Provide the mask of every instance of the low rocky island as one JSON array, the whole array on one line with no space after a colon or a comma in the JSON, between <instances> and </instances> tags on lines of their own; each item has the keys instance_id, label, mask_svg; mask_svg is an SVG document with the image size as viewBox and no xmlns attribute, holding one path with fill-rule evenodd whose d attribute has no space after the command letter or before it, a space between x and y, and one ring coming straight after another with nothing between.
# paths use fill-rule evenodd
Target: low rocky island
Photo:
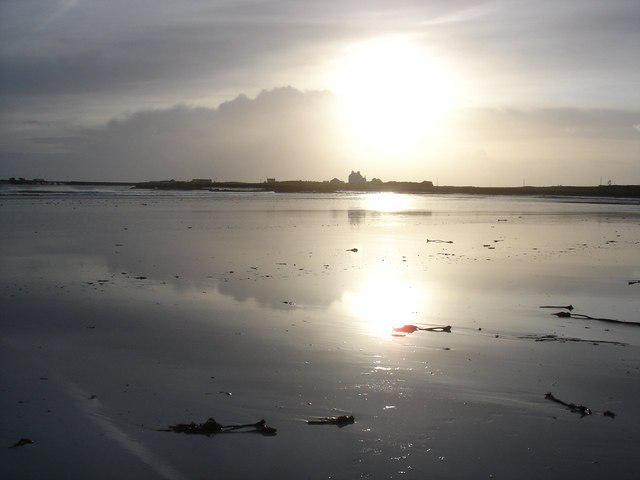
<instances>
[{"instance_id":1,"label":"low rocky island","mask_svg":"<svg viewBox=\"0 0 640 480\"><path fill-rule=\"evenodd\" d=\"M377 179L370 181L344 182L334 178L330 181L318 181L296 180L277 181L273 179L263 182L218 182L208 179L195 179L188 181L167 180L142 182L134 184L132 188L141 189L168 190L202 190L217 191L240 190L270 191L280 193L320 193L355 192L384 192L434 194L500 195L531 196L575 196L640 198L640 185L554 186L492 187L466 186L434 186L431 181L414 182L398 181L384 181Z\"/></svg>"},{"instance_id":2,"label":"low rocky island","mask_svg":"<svg viewBox=\"0 0 640 480\"><path fill-rule=\"evenodd\" d=\"M335 178L329 181L295 180L278 181L272 178L260 182L216 181L209 179L175 180L176 179L138 182L76 181L62 181L39 179L12 178L0 180L0 184L6 184L14 186L48 186L52 185L81 186L128 186L134 189L189 191L201 190L214 192L237 191L261 191L281 193L327 193L350 192L388 192L412 194L429 194L498 195L564 197L640 198L640 185L615 185L569 186L562 185L546 186L495 187L479 186L437 186L427 180L419 182L401 181L383 181L377 178L368 181L357 172L352 172L347 182ZM353 173L358 175L355 179Z\"/></svg>"}]
</instances>

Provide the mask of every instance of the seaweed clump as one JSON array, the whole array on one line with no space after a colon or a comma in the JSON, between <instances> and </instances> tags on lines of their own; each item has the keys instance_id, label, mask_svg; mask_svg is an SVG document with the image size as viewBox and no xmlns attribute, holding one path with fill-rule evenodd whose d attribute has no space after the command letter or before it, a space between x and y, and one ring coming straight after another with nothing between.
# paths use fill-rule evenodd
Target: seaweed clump
<instances>
[{"instance_id":1,"label":"seaweed clump","mask_svg":"<svg viewBox=\"0 0 640 480\"><path fill-rule=\"evenodd\" d=\"M574 413L580 414L582 418L586 416L591 415L594 413L598 413L600 412L595 412L591 409L583 405L578 405L573 403L569 403L559 399L550 392L545 394L545 399L561 404ZM602 415L610 418L615 418L616 414L611 411L607 410L602 413L601 411Z\"/></svg>"},{"instance_id":2,"label":"seaweed clump","mask_svg":"<svg viewBox=\"0 0 640 480\"><path fill-rule=\"evenodd\" d=\"M193 422L186 424L177 424L169 426L168 429L160 431L171 431L177 433L204 435L209 437L216 434L229 433L237 432L238 433L248 433L252 432L259 433L266 436L272 436L277 434L277 429L267 425L264 419L252 424L228 425L222 425L212 418L210 418L202 423L197 423Z\"/></svg>"}]
</instances>

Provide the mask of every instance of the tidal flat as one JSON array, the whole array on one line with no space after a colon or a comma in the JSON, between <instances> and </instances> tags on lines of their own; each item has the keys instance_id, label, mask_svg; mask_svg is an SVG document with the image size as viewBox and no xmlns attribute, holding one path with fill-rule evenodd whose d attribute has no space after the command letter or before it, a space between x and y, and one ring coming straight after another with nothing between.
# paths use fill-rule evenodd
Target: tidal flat
<instances>
[{"instance_id":1,"label":"tidal flat","mask_svg":"<svg viewBox=\"0 0 640 480\"><path fill-rule=\"evenodd\" d=\"M0 478L327 479L406 478L635 479L640 472L640 327L553 315L559 311L631 322L640 321L640 259L640 204L635 200L611 199L375 194L279 194L259 192L152 192L120 188L0 189ZM177 423L204 422L210 417L223 424L251 424L264 418L278 435L233 432L209 436L159 431ZM355 423L346 425L308 425L310 418L353 414ZM544 397L548 394L591 411L588 416ZM407 325L424 328L451 326L450 331L401 328ZM544 306L572 306L574 310L538 308ZM34 442L9 449L22 438Z\"/></svg>"}]
</instances>

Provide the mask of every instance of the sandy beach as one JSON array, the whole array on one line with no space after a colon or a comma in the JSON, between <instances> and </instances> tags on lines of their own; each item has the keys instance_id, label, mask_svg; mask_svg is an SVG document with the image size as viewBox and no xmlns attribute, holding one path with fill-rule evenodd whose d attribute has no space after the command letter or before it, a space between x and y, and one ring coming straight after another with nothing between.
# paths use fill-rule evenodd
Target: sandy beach
<instances>
[{"instance_id":1,"label":"sandy beach","mask_svg":"<svg viewBox=\"0 0 640 480\"><path fill-rule=\"evenodd\" d=\"M371 194L301 194L132 191L124 188L0 189L0 478L240 479L475 478L532 479L634 479L640 474L640 326L555 316L559 312L630 322L640 322L640 267L640 206L637 200L609 199ZM264 419L278 431L276 436L244 433L207 436L158 431L176 423L202 422L211 417L224 424L251 423ZM306 424L314 416L354 415L356 423L344 426ZM592 414L585 416L545 397L548 392L565 402L588 407ZM393 331L403 326L451 326L451 331ZM575 307L571 310L538 308L543 305ZM10 448L23 437L34 443Z\"/></svg>"}]
</instances>

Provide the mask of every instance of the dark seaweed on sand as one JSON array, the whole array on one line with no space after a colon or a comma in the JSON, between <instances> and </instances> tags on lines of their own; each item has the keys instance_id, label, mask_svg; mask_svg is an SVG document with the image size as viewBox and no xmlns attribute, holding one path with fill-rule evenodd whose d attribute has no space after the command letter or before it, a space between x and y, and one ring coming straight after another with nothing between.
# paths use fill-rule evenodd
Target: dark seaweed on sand
<instances>
[{"instance_id":1,"label":"dark seaweed on sand","mask_svg":"<svg viewBox=\"0 0 640 480\"><path fill-rule=\"evenodd\" d=\"M619 346L627 346L628 344L622 342L603 340L590 340L578 338L570 337L560 337L554 334L547 334L545 335L526 335L518 337L518 338L526 340L533 340L537 342L550 342L567 343L571 342L580 343L590 343L595 345L602 344L607 344Z\"/></svg>"},{"instance_id":2,"label":"dark seaweed on sand","mask_svg":"<svg viewBox=\"0 0 640 480\"><path fill-rule=\"evenodd\" d=\"M590 315L572 313L563 311L551 314L561 318L567 318L598 321L625 325L640 326L640 322L628 321L624 321L615 319L595 317L589 316Z\"/></svg>"},{"instance_id":3,"label":"dark seaweed on sand","mask_svg":"<svg viewBox=\"0 0 640 480\"><path fill-rule=\"evenodd\" d=\"M21 447L26 445L30 445L35 443L34 441L28 438L22 438L19 440L9 448L16 448Z\"/></svg>"},{"instance_id":4,"label":"dark seaweed on sand","mask_svg":"<svg viewBox=\"0 0 640 480\"><path fill-rule=\"evenodd\" d=\"M594 413L591 409L583 405L578 405L573 403L569 403L559 399L550 392L545 394L545 399L558 403L568 408L571 412L580 414L582 418L586 416L591 415ZM602 415L611 418L615 418L616 414L611 411L607 410L603 412L602 411Z\"/></svg>"},{"instance_id":5,"label":"dark seaweed on sand","mask_svg":"<svg viewBox=\"0 0 640 480\"><path fill-rule=\"evenodd\" d=\"M413 333L418 330L423 331L435 332L442 333L451 333L451 325L444 326L428 327L421 327L414 325L405 325L401 327L392 328L394 332L399 332L409 334Z\"/></svg>"},{"instance_id":6,"label":"dark seaweed on sand","mask_svg":"<svg viewBox=\"0 0 640 480\"><path fill-rule=\"evenodd\" d=\"M159 430L160 431L210 436L217 434L238 432L236 433L248 433L252 432L259 433L266 436L272 436L277 434L277 429L271 427L266 424L266 420L263 419L253 424L229 425L222 425L210 417L208 420L202 423L197 423L193 422L186 424L180 424L170 425L167 429Z\"/></svg>"}]
</instances>

